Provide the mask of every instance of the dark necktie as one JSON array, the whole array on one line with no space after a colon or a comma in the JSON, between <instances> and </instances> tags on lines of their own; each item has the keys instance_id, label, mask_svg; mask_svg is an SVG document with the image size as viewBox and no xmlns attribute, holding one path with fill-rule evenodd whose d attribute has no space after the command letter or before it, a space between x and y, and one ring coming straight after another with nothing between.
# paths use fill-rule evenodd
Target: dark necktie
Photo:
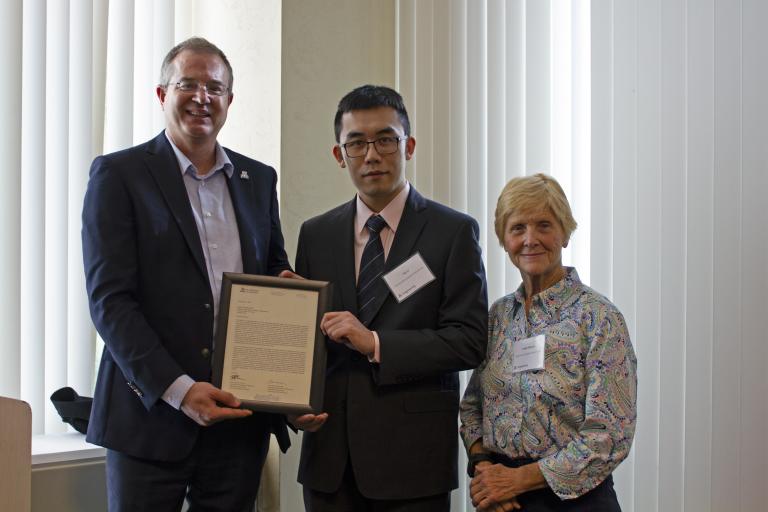
<instances>
[{"instance_id":1,"label":"dark necktie","mask_svg":"<svg viewBox=\"0 0 768 512\"><path fill-rule=\"evenodd\" d=\"M357 287L358 315L360 322L367 326L374 316L381 298L386 294L386 289L381 278L385 265L383 246L380 237L380 232L386 225L385 219L378 215L373 215L367 220L365 226L369 229L370 236L361 256Z\"/></svg>"}]
</instances>

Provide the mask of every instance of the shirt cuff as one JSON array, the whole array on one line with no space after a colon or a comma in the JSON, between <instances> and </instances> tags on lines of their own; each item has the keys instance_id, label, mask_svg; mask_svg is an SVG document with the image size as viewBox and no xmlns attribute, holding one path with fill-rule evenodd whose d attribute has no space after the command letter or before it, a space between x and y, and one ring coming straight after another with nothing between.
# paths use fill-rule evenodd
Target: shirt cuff
<instances>
[{"instance_id":1,"label":"shirt cuff","mask_svg":"<svg viewBox=\"0 0 768 512\"><path fill-rule=\"evenodd\" d=\"M380 363L380 344L378 335L376 331L372 331L374 339L374 352L372 356L368 356L368 361L372 363Z\"/></svg>"},{"instance_id":2,"label":"shirt cuff","mask_svg":"<svg viewBox=\"0 0 768 512\"><path fill-rule=\"evenodd\" d=\"M185 374L180 376L166 389L161 398L167 403L176 409L180 409L181 404L186 394L195 382L192 378Z\"/></svg>"}]
</instances>

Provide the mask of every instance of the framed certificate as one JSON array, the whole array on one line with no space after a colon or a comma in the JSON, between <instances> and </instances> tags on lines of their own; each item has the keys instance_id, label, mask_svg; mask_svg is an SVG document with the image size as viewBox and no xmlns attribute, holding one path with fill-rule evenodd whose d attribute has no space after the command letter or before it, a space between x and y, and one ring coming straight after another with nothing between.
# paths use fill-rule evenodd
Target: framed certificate
<instances>
[{"instance_id":1,"label":"framed certificate","mask_svg":"<svg viewBox=\"0 0 768 512\"><path fill-rule=\"evenodd\" d=\"M232 273L224 273L213 359L213 385L233 394L242 401L244 407L255 410L291 414L319 413L322 409L326 363L326 351L324 337L319 328L321 317L328 309L331 298L331 284L327 282Z\"/></svg>"}]
</instances>

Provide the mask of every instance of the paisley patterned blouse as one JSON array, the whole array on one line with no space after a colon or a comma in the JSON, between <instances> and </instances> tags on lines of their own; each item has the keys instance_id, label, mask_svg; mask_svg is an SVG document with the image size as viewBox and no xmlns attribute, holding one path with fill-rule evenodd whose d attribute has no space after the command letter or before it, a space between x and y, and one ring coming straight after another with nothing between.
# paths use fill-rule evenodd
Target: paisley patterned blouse
<instances>
[{"instance_id":1,"label":"paisley patterned blouse","mask_svg":"<svg viewBox=\"0 0 768 512\"><path fill-rule=\"evenodd\" d=\"M564 278L551 287L534 296L527 319L525 312L525 293L522 285L517 291L496 301L490 311L487 357L474 372L461 403L461 434L467 449L481 437L485 449L514 458L531 458L536 460L551 489L563 500L581 496L601 483L629 453L634 433L636 416L636 359L623 316L610 301L581 283L575 269L567 267ZM513 343L540 334L545 334L545 363L543 369L513 373Z\"/></svg>"}]
</instances>

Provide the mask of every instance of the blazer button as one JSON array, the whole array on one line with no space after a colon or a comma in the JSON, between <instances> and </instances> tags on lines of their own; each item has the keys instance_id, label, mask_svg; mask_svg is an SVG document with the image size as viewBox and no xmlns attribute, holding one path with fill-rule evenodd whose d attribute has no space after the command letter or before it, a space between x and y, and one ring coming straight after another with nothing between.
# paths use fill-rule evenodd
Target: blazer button
<instances>
[{"instance_id":1,"label":"blazer button","mask_svg":"<svg viewBox=\"0 0 768 512\"><path fill-rule=\"evenodd\" d=\"M203 304L203 305L206 310L210 310L211 309L211 305L210 303L207 303Z\"/></svg>"},{"instance_id":2,"label":"blazer button","mask_svg":"<svg viewBox=\"0 0 768 512\"><path fill-rule=\"evenodd\" d=\"M208 359L210 355L210 350L207 348L203 348L201 351L201 355L204 359Z\"/></svg>"}]
</instances>

